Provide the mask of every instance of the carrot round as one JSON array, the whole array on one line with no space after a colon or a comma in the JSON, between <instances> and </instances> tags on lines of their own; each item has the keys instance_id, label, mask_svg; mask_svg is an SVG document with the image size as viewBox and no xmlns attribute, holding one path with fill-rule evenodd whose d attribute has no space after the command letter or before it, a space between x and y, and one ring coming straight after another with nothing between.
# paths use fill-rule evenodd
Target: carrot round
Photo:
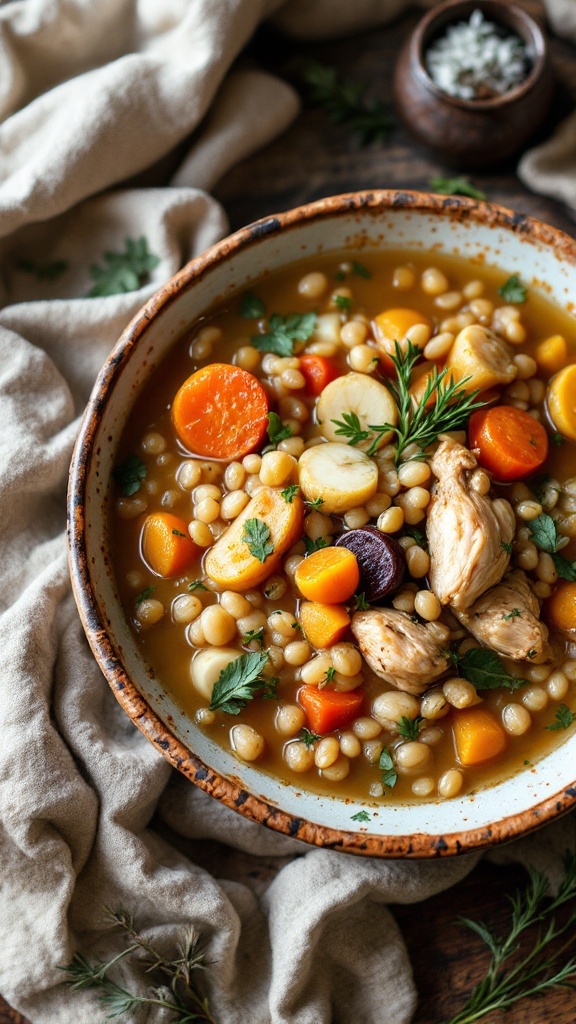
<instances>
[{"instance_id":1,"label":"carrot round","mask_svg":"<svg viewBox=\"0 0 576 1024\"><path fill-rule=\"evenodd\" d=\"M530 475L542 466L548 454L548 437L544 426L526 412L515 407L498 405L487 409L478 410L471 416L468 429L469 447L478 450L478 460L481 466L490 471L498 481L511 481L521 479Z\"/></svg>"},{"instance_id":2,"label":"carrot round","mask_svg":"<svg viewBox=\"0 0 576 1024\"><path fill-rule=\"evenodd\" d=\"M563 631L576 630L576 583L562 580L557 583L552 594L545 602L545 616L552 626Z\"/></svg>"},{"instance_id":3,"label":"carrot round","mask_svg":"<svg viewBox=\"0 0 576 1024\"><path fill-rule=\"evenodd\" d=\"M507 737L503 728L490 711L480 708L469 709L454 713L453 730L458 758L463 766L472 766L480 764L497 756L504 751L507 745Z\"/></svg>"},{"instance_id":4,"label":"carrot round","mask_svg":"<svg viewBox=\"0 0 576 1024\"><path fill-rule=\"evenodd\" d=\"M345 727L351 723L358 715L363 701L363 694L357 691L340 692L325 688L321 690L311 685L304 685L298 692L298 701L306 713L308 723L312 731L320 735Z\"/></svg>"},{"instance_id":5,"label":"carrot round","mask_svg":"<svg viewBox=\"0 0 576 1024\"><path fill-rule=\"evenodd\" d=\"M547 404L550 416L557 430L572 441L576 441L576 364L563 368L552 380L548 389Z\"/></svg>"},{"instance_id":6,"label":"carrot round","mask_svg":"<svg viewBox=\"0 0 576 1024\"><path fill-rule=\"evenodd\" d=\"M260 382L250 373L234 365L214 363L199 369L184 382L175 396L172 406L172 420L179 438L189 451L201 456L218 459L239 459L256 449L262 443L268 423L268 402L266 394Z\"/></svg>"},{"instance_id":7,"label":"carrot round","mask_svg":"<svg viewBox=\"0 0 576 1024\"><path fill-rule=\"evenodd\" d=\"M349 599L357 588L360 580L360 574L356 555L346 547L327 546L312 553L297 566L295 573L295 582L303 596L310 601L331 604L338 604Z\"/></svg>"},{"instance_id":8,"label":"carrot round","mask_svg":"<svg viewBox=\"0 0 576 1024\"><path fill-rule=\"evenodd\" d=\"M315 396L319 396L326 386L339 376L341 376L341 372L335 363L331 360L322 356L310 354L306 355L300 357L300 370L304 377L306 382L306 390L308 394Z\"/></svg>"},{"instance_id":9,"label":"carrot round","mask_svg":"<svg viewBox=\"0 0 576 1024\"><path fill-rule=\"evenodd\" d=\"M304 633L310 644L317 649L321 649L329 647L343 638L350 624L350 618L344 607L338 604L334 605L316 602L303 602L300 607L299 616Z\"/></svg>"},{"instance_id":10,"label":"carrot round","mask_svg":"<svg viewBox=\"0 0 576 1024\"><path fill-rule=\"evenodd\" d=\"M166 512L156 512L148 515L144 523L142 535L142 551L145 559L154 572L165 578L176 576L185 571L196 555L198 550L189 535L187 523L181 518Z\"/></svg>"}]
</instances>

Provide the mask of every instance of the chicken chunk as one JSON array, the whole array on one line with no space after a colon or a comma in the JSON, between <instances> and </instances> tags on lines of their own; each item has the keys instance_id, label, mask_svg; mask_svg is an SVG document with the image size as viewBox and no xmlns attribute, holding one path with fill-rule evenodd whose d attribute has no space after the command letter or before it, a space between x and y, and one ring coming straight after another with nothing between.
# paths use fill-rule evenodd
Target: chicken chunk
<instances>
[{"instance_id":1,"label":"chicken chunk","mask_svg":"<svg viewBox=\"0 0 576 1024\"><path fill-rule=\"evenodd\" d=\"M482 643L501 654L517 661L528 659L533 662L544 661L548 655L548 628L540 619L540 605L525 575L520 569L508 572L500 583L490 589L465 611L455 610L455 614L462 624Z\"/></svg>"},{"instance_id":2,"label":"chicken chunk","mask_svg":"<svg viewBox=\"0 0 576 1024\"><path fill-rule=\"evenodd\" d=\"M456 337L446 362L446 368L455 381L461 383L466 391L485 390L495 386L511 383L516 377L518 370L513 361L511 347L489 328L476 324L465 327Z\"/></svg>"},{"instance_id":3,"label":"chicken chunk","mask_svg":"<svg viewBox=\"0 0 576 1024\"><path fill-rule=\"evenodd\" d=\"M481 494L470 486L471 473L477 466L476 458L469 450L449 437L441 442L430 464L437 479L428 508L426 528L431 562L429 577L430 586L442 604L458 610L466 610L488 589L500 581L508 565L510 555L508 549L514 535L515 517L510 504L504 499L492 499L487 495Z\"/></svg>"},{"instance_id":4,"label":"chicken chunk","mask_svg":"<svg viewBox=\"0 0 576 1024\"><path fill-rule=\"evenodd\" d=\"M417 695L422 694L428 686L448 670L448 662L439 642L434 638L425 625L413 621L406 613L386 608L358 612L353 615L351 627L365 660L376 675L390 683L398 689Z\"/></svg>"}]
</instances>

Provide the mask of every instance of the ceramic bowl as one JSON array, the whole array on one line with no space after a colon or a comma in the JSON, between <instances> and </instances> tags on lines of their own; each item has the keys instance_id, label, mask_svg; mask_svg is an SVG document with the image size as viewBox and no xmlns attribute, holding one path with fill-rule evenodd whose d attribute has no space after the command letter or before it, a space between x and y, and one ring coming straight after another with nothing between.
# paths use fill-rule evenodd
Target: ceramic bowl
<instances>
[{"instance_id":1,"label":"ceramic bowl","mask_svg":"<svg viewBox=\"0 0 576 1024\"><path fill-rule=\"evenodd\" d=\"M477 170L498 164L522 149L542 126L550 105L553 91L552 72L546 39L537 22L523 9L505 0L449 0L428 12L419 22L400 53L395 72L394 94L397 110L414 136L428 148L437 153L447 165L463 169ZM469 19L473 11L479 8L486 19L519 36L525 44L531 64L530 72L521 84L500 97L480 100L466 100L453 97L442 91L434 82L426 69L425 54L433 40L443 34L448 26Z\"/></svg>"},{"instance_id":2,"label":"ceramic bowl","mask_svg":"<svg viewBox=\"0 0 576 1024\"><path fill-rule=\"evenodd\" d=\"M215 304L250 287L263 274L310 255L356 248L361 258L362 251L391 248L458 255L521 272L523 281L570 311L576 293L576 243L561 232L508 210L462 198L383 190L329 198L253 224L228 237L191 262L161 289L128 325L98 377L82 423L73 458L69 488L69 550L74 592L86 634L100 667L123 708L152 744L185 776L231 808L278 831L319 846L381 857L434 857L498 844L538 827L576 804L576 734L532 767L503 782L470 795L442 801L432 799L405 806L382 802L373 808L371 825L351 828L351 816L363 806L351 800L308 793L277 780L220 748L185 716L145 663L121 607L107 541L109 484L119 439L135 399L177 337Z\"/></svg>"}]
</instances>

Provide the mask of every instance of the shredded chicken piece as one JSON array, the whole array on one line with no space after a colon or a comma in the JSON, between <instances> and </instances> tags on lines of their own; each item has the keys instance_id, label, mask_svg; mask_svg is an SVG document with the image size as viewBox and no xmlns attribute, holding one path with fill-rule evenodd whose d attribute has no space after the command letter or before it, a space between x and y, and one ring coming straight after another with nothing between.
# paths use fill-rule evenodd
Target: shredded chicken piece
<instances>
[{"instance_id":1,"label":"shredded chicken piece","mask_svg":"<svg viewBox=\"0 0 576 1024\"><path fill-rule=\"evenodd\" d=\"M511 505L504 499L493 499L474 490L469 484L471 473L478 465L474 454L453 439L446 437L441 442L431 462L433 472L437 479L428 508L427 521L427 533L431 564L429 578L431 588L443 605L449 605L456 610L466 610L488 589L500 581L508 565L510 555L507 549L514 535L515 519Z\"/></svg>"},{"instance_id":2,"label":"shredded chicken piece","mask_svg":"<svg viewBox=\"0 0 576 1024\"><path fill-rule=\"evenodd\" d=\"M380 677L399 689L417 695L422 694L430 684L446 672L448 668L447 660L438 641L434 638L425 625L413 621L406 613L386 608L358 612L353 615L351 629L358 642L361 652L371 669Z\"/></svg>"},{"instance_id":3,"label":"shredded chicken piece","mask_svg":"<svg viewBox=\"0 0 576 1024\"><path fill-rule=\"evenodd\" d=\"M548 642L548 628L540 619L540 605L523 571L514 569L498 584L489 590L464 612L455 610L455 614L463 625L482 643L501 654L517 661L528 659L536 663L546 660L549 655Z\"/></svg>"}]
</instances>

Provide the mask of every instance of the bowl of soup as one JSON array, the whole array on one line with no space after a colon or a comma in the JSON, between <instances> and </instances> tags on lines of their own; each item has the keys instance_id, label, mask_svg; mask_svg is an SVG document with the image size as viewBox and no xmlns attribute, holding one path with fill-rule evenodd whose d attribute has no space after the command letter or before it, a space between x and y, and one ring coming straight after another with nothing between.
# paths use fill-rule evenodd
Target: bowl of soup
<instances>
[{"instance_id":1,"label":"bowl of soup","mask_svg":"<svg viewBox=\"0 0 576 1024\"><path fill-rule=\"evenodd\" d=\"M494 845L528 832L573 807L576 796L576 354L576 243L561 232L502 208L462 198L383 190L329 198L247 226L186 265L129 323L98 378L80 430L69 476L70 560L75 597L90 646L119 702L141 732L190 780L234 810L283 833L320 846L384 857L431 857Z\"/></svg>"}]
</instances>

